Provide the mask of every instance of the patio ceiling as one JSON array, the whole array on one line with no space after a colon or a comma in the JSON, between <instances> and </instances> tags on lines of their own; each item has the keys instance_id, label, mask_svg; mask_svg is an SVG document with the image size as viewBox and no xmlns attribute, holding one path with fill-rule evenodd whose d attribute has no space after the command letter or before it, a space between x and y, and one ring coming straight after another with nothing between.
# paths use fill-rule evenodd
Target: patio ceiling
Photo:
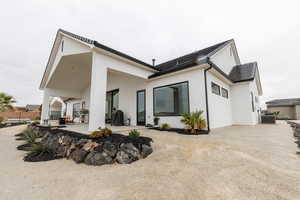
<instances>
[{"instance_id":1,"label":"patio ceiling","mask_svg":"<svg viewBox=\"0 0 300 200\"><path fill-rule=\"evenodd\" d=\"M77 54L65 56L62 57L55 70L50 80L47 85L48 88L62 89L73 90L80 90L80 91L86 88L90 83L91 75L92 57L92 53L84 53L82 54Z\"/></svg>"}]
</instances>

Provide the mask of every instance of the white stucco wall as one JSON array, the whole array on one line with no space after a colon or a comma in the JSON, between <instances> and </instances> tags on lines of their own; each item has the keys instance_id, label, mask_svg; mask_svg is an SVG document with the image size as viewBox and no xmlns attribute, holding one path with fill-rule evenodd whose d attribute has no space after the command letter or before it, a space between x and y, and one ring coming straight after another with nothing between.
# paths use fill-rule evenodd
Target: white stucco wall
<instances>
[{"instance_id":1,"label":"white stucco wall","mask_svg":"<svg viewBox=\"0 0 300 200\"><path fill-rule=\"evenodd\" d=\"M230 44L226 46L211 57L211 61L215 64L222 70L227 74L229 74L233 66L237 65L238 64L237 60L235 56L236 56L233 50L231 50L231 48L233 49Z\"/></svg>"},{"instance_id":2,"label":"white stucco wall","mask_svg":"<svg viewBox=\"0 0 300 200\"><path fill-rule=\"evenodd\" d=\"M256 111L252 112L252 120L254 124L257 124L260 120L260 98L258 93L257 84L256 86L256 81L251 81L249 84L250 92L254 93L253 94L254 110Z\"/></svg>"},{"instance_id":3,"label":"white stucco wall","mask_svg":"<svg viewBox=\"0 0 300 200\"><path fill-rule=\"evenodd\" d=\"M296 115L296 119L299 120L300 120L300 105L296 105L295 107Z\"/></svg>"},{"instance_id":4,"label":"white stucco wall","mask_svg":"<svg viewBox=\"0 0 300 200\"><path fill-rule=\"evenodd\" d=\"M193 70L171 76L164 77L159 79L153 80L150 79L150 81L147 86L146 102L146 119L147 123L153 124L153 88L166 85L187 81L189 82L189 93L190 111L201 110L206 111L205 96L204 76L203 69L197 69ZM180 128L184 128L184 125L180 122L181 116L159 116L160 120L159 123L167 123L174 127ZM204 112L202 117L206 118L206 113Z\"/></svg>"},{"instance_id":5,"label":"white stucco wall","mask_svg":"<svg viewBox=\"0 0 300 200\"><path fill-rule=\"evenodd\" d=\"M127 75L123 73L109 73L108 75L107 90L108 91L119 89L119 109L123 111L124 113L124 119L126 122L129 117L131 120L131 125L136 125L136 108L137 104L136 99L136 92L139 90L146 89L146 82L147 80ZM147 90L146 93L148 92Z\"/></svg>"},{"instance_id":6,"label":"white stucco wall","mask_svg":"<svg viewBox=\"0 0 300 200\"><path fill-rule=\"evenodd\" d=\"M253 114L252 109L251 98L249 82L244 82L246 83L240 83L233 86L231 86L231 93L232 99L231 97L232 107L232 114L233 124L240 125L251 125L256 123L253 120Z\"/></svg>"},{"instance_id":7,"label":"white stucco wall","mask_svg":"<svg viewBox=\"0 0 300 200\"><path fill-rule=\"evenodd\" d=\"M231 97L232 99L230 86L223 81L218 78L208 71L207 74L207 79L208 99L209 110L210 126L212 128L216 128L233 125L232 124L232 114ZM219 85L221 94L219 95L212 93L211 82L215 82L214 83ZM228 93L228 98L222 97L222 88L223 88L227 89Z\"/></svg>"}]
</instances>

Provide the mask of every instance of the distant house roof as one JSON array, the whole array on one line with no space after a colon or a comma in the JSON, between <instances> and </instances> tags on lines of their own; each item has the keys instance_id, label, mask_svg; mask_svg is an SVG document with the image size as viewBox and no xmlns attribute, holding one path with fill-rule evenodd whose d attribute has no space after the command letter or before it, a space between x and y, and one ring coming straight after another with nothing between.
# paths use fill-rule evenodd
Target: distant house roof
<instances>
[{"instance_id":1,"label":"distant house roof","mask_svg":"<svg viewBox=\"0 0 300 200\"><path fill-rule=\"evenodd\" d=\"M229 74L229 78L235 83L238 82L254 80L256 71L257 71L257 62L250 62L252 63L241 64L243 65L238 65L234 66Z\"/></svg>"},{"instance_id":2,"label":"distant house roof","mask_svg":"<svg viewBox=\"0 0 300 200\"><path fill-rule=\"evenodd\" d=\"M27 104L25 108L26 108L27 111L33 111L38 110L41 106L42 105L37 105Z\"/></svg>"},{"instance_id":3,"label":"distant house roof","mask_svg":"<svg viewBox=\"0 0 300 200\"><path fill-rule=\"evenodd\" d=\"M300 98L292 98L288 99L277 99L270 101L266 102L267 106L289 106L300 105Z\"/></svg>"}]
</instances>

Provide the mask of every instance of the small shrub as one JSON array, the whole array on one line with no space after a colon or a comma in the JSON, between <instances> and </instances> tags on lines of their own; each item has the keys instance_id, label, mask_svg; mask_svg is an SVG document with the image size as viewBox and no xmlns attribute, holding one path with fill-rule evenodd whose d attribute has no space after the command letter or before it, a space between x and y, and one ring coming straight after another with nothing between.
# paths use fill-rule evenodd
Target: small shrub
<instances>
[{"instance_id":1,"label":"small shrub","mask_svg":"<svg viewBox=\"0 0 300 200\"><path fill-rule=\"evenodd\" d=\"M56 157L52 150L47 146L40 143L39 143L32 145L32 149L28 152L24 158L24 161L29 162L36 162L52 160L56 158Z\"/></svg>"},{"instance_id":2,"label":"small shrub","mask_svg":"<svg viewBox=\"0 0 300 200\"><path fill-rule=\"evenodd\" d=\"M161 124L160 128L163 130L167 130L171 128L172 127L168 124L166 123L162 123L164 124Z\"/></svg>"},{"instance_id":3,"label":"small shrub","mask_svg":"<svg viewBox=\"0 0 300 200\"><path fill-rule=\"evenodd\" d=\"M202 117L203 111L197 111L189 113L184 113L182 117L181 122L185 124L187 126L191 133L195 133L197 129L198 130L203 130L206 126L206 120Z\"/></svg>"},{"instance_id":4,"label":"small shrub","mask_svg":"<svg viewBox=\"0 0 300 200\"><path fill-rule=\"evenodd\" d=\"M26 130L21 133L17 135L19 137L15 140L25 140L27 143L32 144L36 143L36 139L40 137L40 135L32 130L32 128L27 128Z\"/></svg>"},{"instance_id":5,"label":"small shrub","mask_svg":"<svg viewBox=\"0 0 300 200\"><path fill-rule=\"evenodd\" d=\"M103 128L103 129L98 130L100 131L95 131L90 134L89 137L90 138L94 139L96 138L107 137L111 135L112 133L111 129L107 128Z\"/></svg>"},{"instance_id":6,"label":"small shrub","mask_svg":"<svg viewBox=\"0 0 300 200\"><path fill-rule=\"evenodd\" d=\"M45 153L50 153L53 151L50 149L45 145L41 143L37 143L32 145L32 149L28 154L29 156L29 154L33 155L31 154L39 155Z\"/></svg>"},{"instance_id":7,"label":"small shrub","mask_svg":"<svg viewBox=\"0 0 300 200\"><path fill-rule=\"evenodd\" d=\"M136 138L140 136L140 132L135 129L131 130L129 133L129 137Z\"/></svg>"}]
</instances>

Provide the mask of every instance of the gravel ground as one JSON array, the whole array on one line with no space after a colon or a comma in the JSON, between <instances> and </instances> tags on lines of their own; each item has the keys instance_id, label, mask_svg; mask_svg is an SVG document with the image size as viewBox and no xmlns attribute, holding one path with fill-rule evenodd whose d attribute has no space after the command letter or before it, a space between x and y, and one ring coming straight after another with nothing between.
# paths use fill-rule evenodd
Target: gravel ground
<instances>
[{"instance_id":1,"label":"gravel ground","mask_svg":"<svg viewBox=\"0 0 300 200\"><path fill-rule=\"evenodd\" d=\"M14 148L21 142L15 141L13 136L25 127L22 126L0 129L0 200L31 200L70 199L74 200L91 199L107 199L111 200L130 199L147 199L151 200L166 199L234 200L261 199L267 200L286 199L300 199L300 157L295 154L297 150L292 135L291 129L285 124L281 123L276 125L236 126L217 129L213 130L210 135L193 136L181 135L169 132L160 132L152 130L143 130L141 135L153 137L154 141L153 145L154 151L149 157L129 165L110 165L94 167L75 163L69 160L64 159L38 163L25 163L22 159L24 152L18 151Z\"/></svg>"}]
</instances>

